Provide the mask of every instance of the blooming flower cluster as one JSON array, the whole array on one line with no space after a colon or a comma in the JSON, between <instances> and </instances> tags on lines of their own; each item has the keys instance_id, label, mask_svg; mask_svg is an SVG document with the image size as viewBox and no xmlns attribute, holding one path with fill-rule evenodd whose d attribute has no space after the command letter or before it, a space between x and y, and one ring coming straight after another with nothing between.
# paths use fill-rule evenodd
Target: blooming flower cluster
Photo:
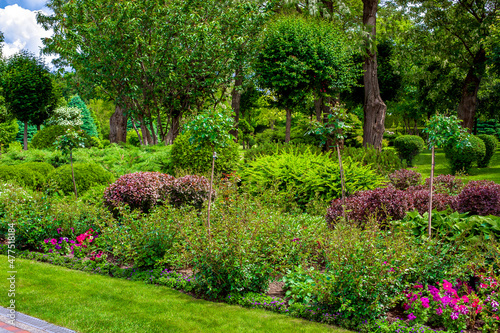
<instances>
[{"instance_id":1,"label":"blooming flower cluster","mask_svg":"<svg viewBox=\"0 0 500 333\"><path fill-rule=\"evenodd\" d=\"M88 249L91 245L97 236L92 228L90 228L85 232L77 236L75 241L66 237L62 237L49 239L45 239L42 245L42 250L46 253L58 253L62 255L66 255L71 254L77 257L84 257L88 251ZM98 254L95 251L91 253L91 260L95 260L96 258L100 258L104 254L100 250ZM56 231L60 234L64 231L60 228Z\"/></svg>"},{"instance_id":2,"label":"blooming flower cluster","mask_svg":"<svg viewBox=\"0 0 500 333\"><path fill-rule=\"evenodd\" d=\"M452 331L458 331L466 329L468 327L474 327L477 320L480 319L485 323L483 327L483 332L496 331L500 326L500 319L498 315L499 301L498 281L494 277L479 276L481 282L477 292L468 284L458 280L455 285L444 279L441 285L435 286L430 285L426 288L422 285L418 284L406 292L406 302L403 306L408 317L408 321L414 321L418 323L423 323L430 322L443 326Z\"/></svg>"}]
</instances>

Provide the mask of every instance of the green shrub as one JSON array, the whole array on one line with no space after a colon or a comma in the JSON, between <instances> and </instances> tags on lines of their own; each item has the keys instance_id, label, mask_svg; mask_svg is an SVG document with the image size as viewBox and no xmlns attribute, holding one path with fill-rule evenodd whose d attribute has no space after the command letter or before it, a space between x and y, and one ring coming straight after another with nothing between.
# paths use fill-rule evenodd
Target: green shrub
<instances>
[{"instance_id":1,"label":"green shrub","mask_svg":"<svg viewBox=\"0 0 500 333\"><path fill-rule=\"evenodd\" d=\"M35 134L32 139L31 143L33 148L40 149L45 149L54 150L55 148L53 144L58 136L63 135L68 127L59 125L49 126L44 128Z\"/></svg>"},{"instance_id":2,"label":"green shrub","mask_svg":"<svg viewBox=\"0 0 500 333\"><path fill-rule=\"evenodd\" d=\"M34 171L39 173L45 177L47 177L54 169L54 167L48 163L44 162L27 162L29 163L24 163L19 166L24 167L26 167Z\"/></svg>"},{"instance_id":3,"label":"green shrub","mask_svg":"<svg viewBox=\"0 0 500 333\"><path fill-rule=\"evenodd\" d=\"M90 147L94 147L99 149L103 149L104 147L104 146L101 141L98 137L90 137L89 143L90 145Z\"/></svg>"},{"instance_id":4,"label":"green shrub","mask_svg":"<svg viewBox=\"0 0 500 333\"><path fill-rule=\"evenodd\" d=\"M275 186L281 191L295 193L295 200L302 206L317 198L327 202L341 196L340 174L338 162L323 154L316 154L308 150L301 152L297 149L277 155L264 156L251 162L242 170L241 179L247 183L252 191L264 191ZM357 191L372 189L382 185L384 180L367 166L362 166L357 162L353 162L350 158L346 158L343 162L347 193L353 193Z\"/></svg>"},{"instance_id":5,"label":"green shrub","mask_svg":"<svg viewBox=\"0 0 500 333\"><path fill-rule=\"evenodd\" d=\"M468 173L472 167L473 163L479 161L483 160L486 154L486 147L483 141L479 138L470 134L469 139L469 144L463 146L458 148L456 146L450 145L446 146L444 150L445 152L445 156L449 163L452 174L456 174L457 172L461 172Z\"/></svg>"},{"instance_id":6,"label":"green shrub","mask_svg":"<svg viewBox=\"0 0 500 333\"><path fill-rule=\"evenodd\" d=\"M385 149L380 151L372 146L365 147L367 148L362 147L358 148L354 147L345 147L342 151L343 158L349 157L354 161L366 166L370 166L374 170L380 175L386 176L395 171L406 167L406 163L402 162L394 149Z\"/></svg>"},{"instance_id":7,"label":"green shrub","mask_svg":"<svg viewBox=\"0 0 500 333\"><path fill-rule=\"evenodd\" d=\"M488 166L492 157L494 155L498 141L495 136L491 135L483 134L481 134L477 136L479 138L484 142L486 151L485 150L485 155L483 159L479 161L478 162L478 167L483 168Z\"/></svg>"},{"instance_id":8,"label":"green shrub","mask_svg":"<svg viewBox=\"0 0 500 333\"><path fill-rule=\"evenodd\" d=\"M198 149L189 142L190 134L189 132L178 135L172 146L171 155L171 163L176 169L187 170L197 173L206 173L210 172L212 164L212 149L208 145ZM236 169L239 159L238 145L232 140L228 142L228 146L217 151L217 158L215 162L215 173L229 173Z\"/></svg>"},{"instance_id":9,"label":"green shrub","mask_svg":"<svg viewBox=\"0 0 500 333\"><path fill-rule=\"evenodd\" d=\"M41 185L44 177L39 173L25 166L19 166L21 165L14 166L10 166L0 165L0 180L8 182L13 182L23 187L33 190Z\"/></svg>"},{"instance_id":10,"label":"green shrub","mask_svg":"<svg viewBox=\"0 0 500 333\"><path fill-rule=\"evenodd\" d=\"M414 135L404 135L397 137L394 141L394 146L397 151L399 156L401 160L406 160L409 166L412 166L413 158L423 151L425 145L424 141L421 137Z\"/></svg>"},{"instance_id":11,"label":"green shrub","mask_svg":"<svg viewBox=\"0 0 500 333\"><path fill-rule=\"evenodd\" d=\"M19 130L19 127L16 120L14 118L13 120L7 121L3 123L0 123L0 146L6 146L8 145L15 140L17 134Z\"/></svg>"},{"instance_id":12,"label":"green shrub","mask_svg":"<svg viewBox=\"0 0 500 333\"><path fill-rule=\"evenodd\" d=\"M296 144L290 143L288 144L280 142L264 142L260 144L249 149L245 151L244 158L246 163L254 160L262 156L267 156L276 154L280 154L284 152L296 151L303 152L308 150L317 154L321 154L321 148L317 146L310 145L304 144Z\"/></svg>"},{"instance_id":13,"label":"green shrub","mask_svg":"<svg viewBox=\"0 0 500 333\"><path fill-rule=\"evenodd\" d=\"M141 140L138 135L136 131L132 129L127 132L126 138L126 142L134 146L139 147L141 144Z\"/></svg>"},{"instance_id":14,"label":"green shrub","mask_svg":"<svg viewBox=\"0 0 500 333\"><path fill-rule=\"evenodd\" d=\"M106 185L113 182L114 178L112 174L97 164L91 163L74 163L74 170L75 180L78 193L83 193L89 189L98 185ZM63 191L63 193L68 194L73 192L73 185L70 165L65 165L56 169L48 175L47 181L50 181L54 184L56 184L57 189Z\"/></svg>"},{"instance_id":15,"label":"green shrub","mask_svg":"<svg viewBox=\"0 0 500 333\"><path fill-rule=\"evenodd\" d=\"M94 120L92 117L91 113L81 98L77 94L68 102L68 107L76 107L79 109L82 116L82 120L83 124L81 125L81 129L85 131L86 134L91 137L98 137L98 133L96 125Z\"/></svg>"}]
</instances>

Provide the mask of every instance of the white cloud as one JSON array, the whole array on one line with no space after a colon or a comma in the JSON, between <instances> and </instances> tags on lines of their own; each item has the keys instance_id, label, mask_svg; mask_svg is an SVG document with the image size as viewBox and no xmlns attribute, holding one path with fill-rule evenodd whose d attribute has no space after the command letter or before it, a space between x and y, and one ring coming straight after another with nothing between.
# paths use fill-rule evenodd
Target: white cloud
<instances>
[{"instance_id":1,"label":"white cloud","mask_svg":"<svg viewBox=\"0 0 500 333\"><path fill-rule=\"evenodd\" d=\"M42 42L42 38L51 37L53 33L52 31L45 31L42 26L37 24L36 19L36 11L25 9L16 4L0 9L0 31L3 32L5 39L3 50L4 57L8 57L23 49L27 50L38 56L40 55L40 49L43 45ZM45 57L46 64L49 64L54 57ZM41 2L33 0L31 1L24 1L32 3Z\"/></svg>"},{"instance_id":2,"label":"white cloud","mask_svg":"<svg viewBox=\"0 0 500 333\"><path fill-rule=\"evenodd\" d=\"M46 6L47 0L0 0L0 4L4 6L0 6L1 7L6 7L2 4L6 4L7 6L12 5L16 5L16 4L23 8L25 8L31 10L37 10L41 9Z\"/></svg>"}]
</instances>

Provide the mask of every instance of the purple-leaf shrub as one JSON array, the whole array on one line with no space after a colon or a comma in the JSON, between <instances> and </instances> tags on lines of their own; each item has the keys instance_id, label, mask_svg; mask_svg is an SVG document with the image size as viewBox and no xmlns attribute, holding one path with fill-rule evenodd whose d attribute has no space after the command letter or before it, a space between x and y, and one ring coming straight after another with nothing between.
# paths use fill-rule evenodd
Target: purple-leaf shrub
<instances>
[{"instance_id":1,"label":"purple-leaf shrub","mask_svg":"<svg viewBox=\"0 0 500 333\"><path fill-rule=\"evenodd\" d=\"M188 175L174 180L172 184L171 196L170 197L170 202L173 206L177 207L185 205L191 205L200 210L204 201L208 200L209 192L209 182L204 176ZM212 196L216 195L215 192L212 188Z\"/></svg>"},{"instance_id":2,"label":"purple-leaf shrub","mask_svg":"<svg viewBox=\"0 0 500 333\"><path fill-rule=\"evenodd\" d=\"M429 206L429 189L410 188L407 192L409 201L414 210L415 209L421 214L428 212ZM433 210L442 211L449 209L454 209L456 197L447 194L441 193L433 193Z\"/></svg>"},{"instance_id":3,"label":"purple-leaf shrub","mask_svg":"<svg viewBox=\"0 0 500 333\"><path fill-rule=\"evenodd\" d=\"M433 190L437 193L442 193L451 195L455 195L459 194L464 187L464 183L463 183L462 179L456 177L452 175L439 175L433 178ZM425 187L428 189L430 186L430 178L425 179Z\"/></svg>"},{"instance_id":4,"label":"purple-leaf shrub","mask_svg":"<svg viewBox=\"0 0 500 333\"><path fill-rule=\"evenodd\" d=\"M467 212L474 215L481 215L483 216L490 215L500 216L500 185L492 181L470 181L457 197L457 210L461 213Z\"/></svg>"},{"instance_id":5,"label":"purple-leaf shrub","mask_svg":"<svg viewBox=\"0 0 500 333\"><path fill-rule=\"evenodd\" d=\"M389 218L396 219L401 219L405 216L407 211L412 210L412 206L409 200L408 195L405 191L399 190L390 185L386 188L377 188L373 190L361 191L357 192L346 199L346 216L349 220L353 220L359 223L365 223L370 217L374 217L377 221L381 222L385 221ZM327 211L326 219L328 224L335 224L342 215L342 203L340 199L334 199Z\"/></svg>"},{"instance_id":6,"label":"purple-leaf shrub","mask_svg":"<svg viewBox=\"0 0 500 333\"><path fill-rule=\"evenodd\" d=\"M168 200L175 177L158 172L135 172L137 173L127 174L122 176L118 179L105 190L104 197L104 202L106 206L112 209L122 204L127 204L132 209L138 209L147 213L154 206L162 202Z\"/></svg>"},{"instance_id":7,"label":"purple-leaf shrub","mask_svg":"<svg viewBox=\"0 0 500 333\"><path fill-rule=\"evenodd\" d=\"M401 190L405 190L412 186L416 186L420 183L422 178L421 174L415 171L406 169L400 169L388 175L390 182L396 189Z\"/></svg>"}]
</instances>

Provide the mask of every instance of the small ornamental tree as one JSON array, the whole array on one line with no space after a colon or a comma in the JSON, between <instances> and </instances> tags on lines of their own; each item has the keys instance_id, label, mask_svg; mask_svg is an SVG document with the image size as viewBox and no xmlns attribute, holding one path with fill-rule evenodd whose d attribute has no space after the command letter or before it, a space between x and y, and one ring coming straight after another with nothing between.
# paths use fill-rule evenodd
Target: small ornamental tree
<instances>
[{"instance_id":1,"label":"small ornamental tree","mask_svg":"<svg viewBox=\"0 0 500 333\"><path fill-rule=\"evenodd\" d=\"M54 143L58 149L62 151L63 155L68 155L69 153L70 158L72 177L74 187L74 191L76 199L78 199L78 196L74 173L72 155L72 150L75 148L85 148L84 133L81 129L77 131L71 128L66 130L66 133L58 137Z\"/></svg>"},{"instance_id":2,"label":"small ornamental tree","mask_svg":"<svg viewBox=\"0 0 500 333\"><path fill-rule=\"evenodd\" d=\"M184 131L191 133L190 143L200 148L208 144L212 149L212 165L209 190L207 221L208 234L210 235L210 211L214 169L217 149L226 147L232 139L230 132L233 128L233 118L222 108L218 109L215 107L198 115L186 125Z\"/></svg>"},{"instance_id":3,"label":"small ornamental tree","mask_svg":"<svg viewBox=\"0 0 500 333\"><path fill-rule=\"evenodd\" d=\"M345 117L345 114L341 108L336 108L332 113L328 114L325 124L314 120L311 124L311 129L305 134L313 134L319 137L321 145L326 145L330 142L333 142L337 150L341 182L342 196L342 215L344 220L346 219L345 210L345 183L342 160L340 150L340 146L345 138L345 133L351 127L344 121ZM326 147L327 151L332 147Z\"/></svg>"},{"instance_id":4,"label":"small ornamental tree","mask_svg":"<svg viewBox=\"0 0 500 333\"><path fill-rule=\"evenodd\" d=\"M3 86L3 91L8 111L24 124L24 150L28 150L27 139L28 123L39 124L50 117L50 106L53 100L53 88L51 75L45 64L31 53L22 51L8 59L4 75Z\"/></svg>"},{"instance_id":5,"label":"small ornamental tree","mask_svg":"<svg viewBox=\"0 0 500 333\"><path fill-rule=\"evenodd\" d=\"M437 114L429 119L424 132L428 134L428 143L432 153L430 184L429 196L428 229L428 236L431 237L432 209L433 181L435 166L435 147L442 147L450 145L453 145L457 147L463 147L464 145L468 145L468 135L466 130L460 125L461 121L455 116L448 116Z\"/></svg>"}]
</instances>

